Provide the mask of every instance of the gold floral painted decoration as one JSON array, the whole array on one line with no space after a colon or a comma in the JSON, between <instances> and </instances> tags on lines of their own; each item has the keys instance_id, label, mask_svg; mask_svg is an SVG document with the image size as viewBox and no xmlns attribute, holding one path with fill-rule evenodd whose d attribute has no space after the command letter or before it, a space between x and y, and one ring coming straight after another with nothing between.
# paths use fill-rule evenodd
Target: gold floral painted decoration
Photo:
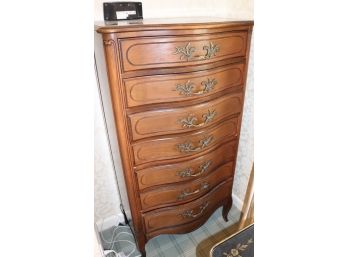
<instances>
[{"instance_id":1,"label":"gold floral painted decoration","mask_svg":"<svg viewBox=\"0 0 348 257\"><path fill-rule=\"evenodd\" d=\"M247 243L242 245L240 242L236 247L237 248L232 248L230 252L231 253L224 253L226 252L222 253L227 257L243 257L240 252L243 252L249 245L249 244L253 243L253 239L251 237L247 242Z\"/></svg>"}]
</instances>

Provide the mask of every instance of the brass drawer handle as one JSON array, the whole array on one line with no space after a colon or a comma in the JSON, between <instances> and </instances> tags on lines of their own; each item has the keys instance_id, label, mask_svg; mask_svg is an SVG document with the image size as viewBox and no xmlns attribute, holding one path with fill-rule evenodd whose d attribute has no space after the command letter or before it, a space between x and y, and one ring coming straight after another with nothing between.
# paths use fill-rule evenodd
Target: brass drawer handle
<instances>
[{"instance_id":1,"label":"brass drawer handle","mask_svg":"<svg viewBox=\"0 0 348 257\"><path fill-rule=\"evenodd\" d=\"M208 206L209 203L207 202L203 204L199 207L200 211L198 213L194 214L193 211L195 210L188 210L182 213L181 216L184 218L195 218L201 215L205 211Z\"/></svg>"},{"instance_id":2,"label":"brass drawer handle","mask_svg":"<svg viewBox=\"0 0 348 257\"><path fill-rule=\"evenodd\" d=\"M195 152L203 149L207 147L213 140L213 135L206 137L199 141L199 144L196 148L191 141L189 141L179 144L177 144L177 148L180 152L184 153Z\"/></svg>"},{"instance_id":3,"label":"brass drawer handle","mask_svg":"<svg viewBox=\"0 0 348 257\"><path fill-rule=\"evenodd\" d=\"M209 160L207 161L206 161L199 166L200 172L196 173L192 173L194 172L193 168L187 168L183 170L178 172L177 175L181 177L181 178L188 177L197 177L208 171L209 166L213 163L211 162L213 161Z\"/></svg>"},{"instance_id":4,"label":"brass drawer handle","mask_svg":"<svg viewBox=\"0 0 348 257\"><path fill-rule=\"evenodd\" d=\"M217 114L215 110L211 111L212 110L208 110L208 112L202 115L203 121L202 123L196 124L196 123L198 120L195 115L191 114L187 117L183 119L179 120L182 124L183 129L184 128L201 127L212 121L216 115Z\"/></svg>"},{"instance_id":5,"label":"brass drawer handle","mask_svg":"<svg viewBox=\"0 0 348 257\"><path fill-rule=\"evenodd\" d=\"M182 200L189 196L190 196L200 193L200 192L208 189L209 187L209 183L205 182L203 183L202 183L198 189L194 191L190 191L190 189L186 189L179 194L177 198L178 200Z\"/></svg>"},{"instance_id":6,"label":"brass drawer handle","mask_svg":"<svg viewBox=\"0 0 348 257\"><path fill-rule=\"evenodd\" d=\"M217 84L217 80L214 78L208 78L207 81L202 81L201 84L202 85L204 86L203 90L197 91L198 92L193 92L194 84L189 80L184 84L177 84L176 87L176 91L178 91L180 95L190 96L195 95L202 95L208 93L213 90L215 85Z\"/></svg>"},{"instance_id":7,"label":"brass drawer handle","mask_svg":"<svg viewBox=\"0 0 348 257\"><path fill-rule=\"evenodd\" d=\"M210 59L210 58L215 56L216 54L220 49L218 45L211 42L210 42L208 46L204 46L203 49L207 51L205 56L203 56L203 59Z\"/></svg>"},{"instance_id":8,"label":"brass drawer handle","mask_svg":"<svg viewBox=\"0 0 348 257\"><path fill-rule=\"evenodd\" d=\"M180 54L180 60L184 60L186 58L187 61L189 61L192 57L193 52L195 51L195 47L191 47L190 44L191 44L190 42L185 45L187 46L182 46L176 47L175 52L172 54Z\"/></svg>"},{"instance_id":9,"label":"brass drawer handle","mask_svg":"<svg viewBox=\"0 0 348 257\"><path fill-rule=\"evenodd\" d=\"M175 54L180 54L180 60L184 60L189 61L194 57L194 58L201 59L205 60L215 56L216 54L220 49L220 47L212 42L209 42L209 44L203 46L203 50L207 51L206 52L206 54L202 56L193 56L194 51L195 53L196 48L190 45L192 44L189 42L184 46L180 46L176 47L174 52L172 53Z\"/></svg>"}]
</instances>

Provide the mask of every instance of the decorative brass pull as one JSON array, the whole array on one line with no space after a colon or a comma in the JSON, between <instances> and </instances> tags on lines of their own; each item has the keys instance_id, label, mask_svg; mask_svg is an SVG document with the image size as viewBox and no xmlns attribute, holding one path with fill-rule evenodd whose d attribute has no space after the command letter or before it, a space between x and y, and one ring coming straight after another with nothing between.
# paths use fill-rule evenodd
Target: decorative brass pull
<instances>
[{"instance_id":1,"label":"decorative brass pull","mask_svg":"<svg viewBox=\"0 0 348 257\"><path fill-rule=\"evenodd\" d=\"M210 58L215 56L216 54L220 49L218 45L211 42L210 42L208 46L204 46L203 49L207 51L206 55L202 58L205 59L210 59Z\"/></svg>"},{"instance_id":2,"label":"decorative brass pull","mask_svg":"<svg viewBox=\"0 0 348 257\"><path fill-rule=\"evenodd\" d=\"M205 148L212 142L213 138L212 134L211 136L206 137L199 141L199 144L196 148L191 141L188 141L181 144L177 144L177 148L180 152L184 153L195 152L201 150Z\"/></svg>"},{"instance_id":3,"label":"decorative brass pull","mask_svg":"<svg viewBox=\"0 0 348 257\"><path fill-rule=\"evenodd\" d=\"M176 47L175 52L174 50L173 54L180 54L180 60L184 60L189 61L194 57L198 59L202 59L204 60L209 59L215 56L216 54L220 49L220 47L212 42L209 42L209 44L203 46L203 50L207 51L206 52L206 54L202 56L192 56L196 49L195 47L192 47L190 42L185 45L187 46L182 46Z\"/></svg>"},{"instance_id":4,"label":"decorative brass pull","mask_svg":"<svg viewBox=\"0 0 348 257\"><path fill-rule=\"evenodd\" d=\"M203 90L197 91L198 92L193 92L194 84L189 80L184 84L177 84L176 87L176 91L178 91L180 95L190 96L195 95L202 95L208 93L213 90L215 85L217 84L217 80L214 78L210 79L209 77L207 80L208 81L203 81L200 83L204 86Z\"/></svg>"},{"instance_id":5,"label":"decorative brass pull","mask_svg":"<svg viewBox=\"0 0 348 257\"><path fill-rule=\"evenodd\" d=\"M182 47L183 46L176 47L174 54L180 54L180 60L184 60L186 58L187 61L189 61L192 57L193 52L195 51L195 47L191 47L189 42L188 44L187 42L186 46Z\"/></svg>"},{"instance_id":6,"label":"decorative brass pull","mask_svg":"<svg viewBox=\"0 0 348 257\"><path fill-rule=\"evenodd\" d=\"M187 168L183 170L178 172L177 175L183 178L186 177L197 177L208 171L209 166L213 163L211 162L213 161L209 160L207 161L206 161L199 166L200 171L199 172L194 174L193 172L194 172L193 168Z\"/></svg>"},{"instance_id":7,"label":"decorative brass pull","mask_svg":"<svg viewBox=\"0 0 348 257\"><path fill-rule=\"evenodd\" d=\"M205 182L200 185L200 186L201 187L196 190L191 192L190 189L186 189L179 194L177 198L178 200L182 200L189 196L197 194L204 190L208 189L209 187L209 183Z\"/></svg>"},{"instance_id":8,"label":"decorative brass pull","mask_svg":"<svg viewBox=\"0 0 348 257\"><path fill-rule=\"evenodd\" d=\"M211 111L212 110L208 110L208 112L202 115L203 121L202 123L196 124L196 123L198 120L195 115L191 114L187 117L184 119L179 120L182 124L183 129L184 128L201 127L207 124L213 120L216 115L217 114L215 110Z\"/></svg>"},{"instance_id":9,"label":"decorative brass pull","mask_svg":"<svg viewBox=\"0 0 348 257\"><path fill-rule=\"evenodd\" d=\"M209 204L208 202L207 202L203 204L199 207L200 211L198 213L194 214L193 211L195 210L188 210L182 213L181 216L184 218L195 218L201 215L205 211Z\"/></svg>"}]
</instances>

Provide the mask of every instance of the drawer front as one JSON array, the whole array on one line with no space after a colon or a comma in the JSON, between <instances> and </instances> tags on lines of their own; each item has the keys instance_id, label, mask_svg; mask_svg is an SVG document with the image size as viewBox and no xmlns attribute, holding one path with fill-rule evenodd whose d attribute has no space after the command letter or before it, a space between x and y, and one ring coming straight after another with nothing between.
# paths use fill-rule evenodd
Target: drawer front
<instances>
[{"instance_id":1,"label":"drawer front","mask_svg":"<svg viewBox=\"0 0 348 257\"><path fill-rule=\"evenodd\" d=\"M212 101L197 105L188 107L171 109L166 109L155 111L148 111L129 115L129 118L132 130L132 138L135 140L147 137L185 132L208 126L217 122L225 120L229 116L235 114L240 113L243 107L243 93L237 94L230 94Z\"/></svg>"},{"instance_id":2,"label":"drawer front","mask_svg":"<svg viewBox=\"0 0 348 257\"><path fill-rule=\"evenodd\" d=\"M238 133L238 126L239 118L237 117L224 122L218 126L210 129L203 130L184 136L175 136L168 138L163 138L144 141L135 143L133 146L133 151L135 164L140 164L158 160L163 160L183 157L199 153L205 151L225 140L236 138Z\"/></svg>"},{"instance_id":3,"label":"drawer front","mask_svg":"<svg viewBox=\"0 0 348 257\"><path fill-rule=\"evenodd\" d=\"M164 205L173 204L184 202L194 199L207 193L217 185L222 182L232 177L233 164L234 163L230 162L218 168L206 177L182 184L163 187L140 194L140 197L143 210L155 207L163 207Z\"/></svg>"},{"instance_id":4,"label":"drawer front","mask_svg":"<svg viewBox=\"0 0 348 257\"><path fill-rule=\"evenodd\" d=\"M178 206L160 209L146 213L144 215L144 221L147 232L151 232L162 229L169 228L169 227L182 225L193 222L199 219L206 217L212 213L223 201L227 197L233 192L231 192L232 182L228 181L220 185L206 195L198 199L188 203Z\"/></svg>"},{"instance_id":5,"label":"drawer front","mask_svg":"<svg viewBox=\"0 0 348 257\"><path fill-rule=\"evenodd\" d=\"M216 34L187 36L171 37L141 38L129 39L120 39L120 44L122 67L124 71L131 71L143 69L171 67L181 67L191 65L204 64L235 57L245 56L247 43L247 31L239 32L228 32Z\"/></svg>"},{"instance_id":6,"label":"drawer front","mask_svg":"<svg viewBox=\"0 0 348 257\"><path fill-rule=\"evenodd\" d=\"M203 177L209 174L218 167L224 163L230 161L234 161L236 153L236 141L232 141L222 145L203 156L187 161L179 163L168 165L164 165L152 167L144 169L137 171L137 176L139 188L141 190L153 186L166 184L178 182L183 182Z\"/></svg>"},{"instance_id":7,"label":"drawer front","mask_svg":"<svg viewBox=\"0 0 348 257\"><path fill-rule=\"evenodd\" d=\"M209 71L195 72L188 74L177 74L153 76L138 77L124 80L126 91L127 105L130 107L149 104L179 101L196 99L203 96L208 96L226 89L242 85L243 81L244 63L240 63L221 68L214 69Z\"/></svg>"}]
</instances>

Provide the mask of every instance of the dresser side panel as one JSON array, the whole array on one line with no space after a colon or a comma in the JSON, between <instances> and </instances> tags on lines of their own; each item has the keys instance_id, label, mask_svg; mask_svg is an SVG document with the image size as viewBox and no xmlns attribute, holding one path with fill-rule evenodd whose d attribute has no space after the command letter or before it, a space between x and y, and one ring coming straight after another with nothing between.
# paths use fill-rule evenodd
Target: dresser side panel
<instances>
[{"instance_id":1,"label":"dresser side panel","mask_svg":"<svg viewBox=\"0 0 348 257\"><path fill-rule=\"evenodd\" d=\"M99 84L99 90L102 101L103 109L108 136L109 141L114 165L117 178L117 182L121 199L122 204L128 219L131 219L131 215L130 208L127 191L122 163L119 148L119 141L117 137L116 127L115 126L116 122L113 114L111 96L108 80L107 73L107 68L105 62L105 56L104 52L102 35L98 33L95 33L95 59Z\"/></svg>"},{"instance_id":2,"label":"dresser side panel","mask_svg":"<svg viewBox=\"0 0 348 257\"><path fill-rule=\"evenodd\" d=\"M102 41L104 48L106 68L111 98L112 108L115 120L116 134L117 134L119 149L123 169L124 179L126 186L132 220L132 224L139 248L144 252L146 239L145 237L143 223L140 213L141 209L138 189L136 181L136 176L133 170L133 157L131 151L129 133L127 123L125 99L123 85L121 81L120 70L120 62L118 52L118 45L117 34L113 33L111 34L102 34Z\"/></svg>"}]
</instances>

